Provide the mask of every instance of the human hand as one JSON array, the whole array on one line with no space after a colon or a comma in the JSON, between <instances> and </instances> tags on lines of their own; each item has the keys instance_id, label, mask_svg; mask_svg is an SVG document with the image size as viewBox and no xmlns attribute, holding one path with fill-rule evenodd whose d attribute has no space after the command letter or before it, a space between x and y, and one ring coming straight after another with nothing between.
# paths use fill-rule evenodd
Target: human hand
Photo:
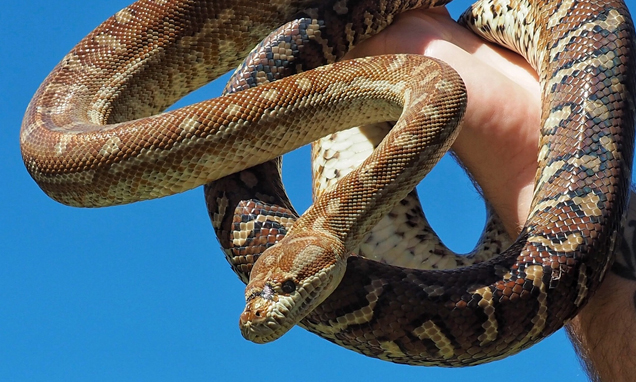
<instances>
[{"instance_id":1,"label":"human hand","mask_svg":"<svg viewBox=\"0 0 636 382\"><path fill-rule=\"evenodd\" d=\"M464 166L480 185L485 197L490 201L502 220L511 237L516 237L524 223L529 209L536 167L540 109L538 80L536 74L523 58L505 49L487 43L453 21L444 7L430 10L415 10L403 14L386 30L357 46L346 58L352 58L373 55L403 53L422 54L443 60L456 69L466 84L468 95L468 103L461 132L453 146L453 150Z\"/></svg>"}]
</instances>

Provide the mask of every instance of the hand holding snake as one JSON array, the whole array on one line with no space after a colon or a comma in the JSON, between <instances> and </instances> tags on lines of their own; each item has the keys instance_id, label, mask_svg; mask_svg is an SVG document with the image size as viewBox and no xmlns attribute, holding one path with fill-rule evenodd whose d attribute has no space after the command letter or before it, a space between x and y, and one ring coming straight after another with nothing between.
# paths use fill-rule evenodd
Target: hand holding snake
<instances>
[{"instance_id":1,"label":"hand holding snake","mask_svg":"<svg viewBox=\"0 0 636 382\"><path fill-rule=\"evenodd\" d=\"M486 199L490 201L511 237L516 237L520 231L530 208L536 164L536 148L538 143L541 106L538 80L534 71L524 59L516 54L484 40L455 22L444 8L426 10L420 9L404 13L382 33L363 42L345 57L350 58L399 53L418 54L434 57L450 64L460 75L466 84L469 97L460 135L453 144L453 151L480 187Z\"/></svg>"},{"instance_id":2,"label":"hand holding snake","mask_svg":"<svg viewBox=\"0 0 636 382\"><path fill-rule=\"evenodd\" d=\"M555 330L578 310L601 279L609 261L601 252L607 252L624 205L633 138L633 81L625 79L625 66L633 68L633 43L624 41L634 33L622 4L591 4L599 9L557 9L541 3L515 26L523 41L521 51L539 49L533 61L540 69L544 98L551 94L552 104L544 103L541 164L532 212L520 241L501 258L468 271L426 273L397 269L356 259L348 263L348 275L333 294L369 302L350 318L339 314L338 301L325 302L307 316L304 325L343 345L367 354L399 362L458 365L484 362L520 350ZM43 189L56 199L70 203L101 205L126 202L173 193L240 169L235 165L218 170L218 162L201 163L202 157L219 158L224 150L211 149L198 157L193 154L207 140L223 144L237 120L242 123L244 97L271 101L293 84L292 80L204 105L139 122L117 123L127 119L152 114L183 93L184 77L174 76L175 63L165 51L180 53L196 46L197 33L180 27L179 21L193 16L188 11L171 13L168 29L162 22L148 28L146 14L163 10L164 3L142 8L129 7L100 28L64 60L39 91L26 116L22 138L24 161ZM274 301L300 291L313 292L279 280L256 275L260 290L249 292L250 304L259 299ZM401 308L386 316L402 326L391 334L371 327L382 310L406 297ZM139 19L144 33L134 32L131 42L121 40L118 24L131 26ZM580 137L567 124L579 120L574 109L601 126L598 131L583 122ZM144 92L145 88L162 76L178 79L163 91ZM575 84L582 78L583 83L596 85L582 99L568 90L571 80ZM204 77L211 75L196 60L207 59L208 50L187 57ZM222 112L222 125L196 115L196 110ZM302 88L320 79L320 74L308 74L294 80ZM567 52L576 52L578 45L597 48L588 55L570 57ZM151 134L159 123L170 122L177 127L160 134ZM338 194L326 210L335 213L344 199ZM128 61L112 61L107 58L129 53L135 58ZM130 144L138 135L145 136L143 144ZM135 99L139 106L134 111L125 101ZM290 148L286 139L274 155ZM97 87L85 79L107 80ZM548 35L532 28L556 29ZM343 16L340 4L331 9ZM155 169L152 163L165 163L162 169ZM238 28L243 31L259 33L256 29ZM215 20L230 17L221 12ZM147 44L137 44L134 34ZM249 166L257 162L245 161L240 165ZM553 94L566 95L564 102ZM70 89L67 97L59 90ZM97 126L111 122L104 130ZM266 103L265 110L276 106ZM232 15L242 9L232 8Z\"/></svg>"}]
</instances>

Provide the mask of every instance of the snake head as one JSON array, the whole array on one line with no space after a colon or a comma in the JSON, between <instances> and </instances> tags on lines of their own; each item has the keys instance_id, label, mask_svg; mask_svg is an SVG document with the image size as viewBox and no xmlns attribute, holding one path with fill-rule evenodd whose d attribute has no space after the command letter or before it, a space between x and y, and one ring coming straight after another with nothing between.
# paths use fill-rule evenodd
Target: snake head
<instances>
[{"instance_id":1,"label":"snake head","mask_svg":"<svg viewBox=\"0 0 636 382\"><path fill-rule=\"evenodd\" d=\"M256 262L251 272L250 279L245 292L246 306L240 317L239 325L244 338L256 343L265 343L277 339L289 330L329 296L340 282L346 269L345 246L336 238L313 232L305 232L296 234L292 232L276 245L267 249Z\"/></svg>"}]
</instances>

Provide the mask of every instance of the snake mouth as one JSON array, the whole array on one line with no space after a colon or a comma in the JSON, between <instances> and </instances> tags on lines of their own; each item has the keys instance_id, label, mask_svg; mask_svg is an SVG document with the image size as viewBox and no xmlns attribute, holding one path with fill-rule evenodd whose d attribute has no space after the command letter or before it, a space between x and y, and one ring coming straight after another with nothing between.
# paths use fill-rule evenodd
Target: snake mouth
<instances>
[{"instance_id":1,"label":"snake mouth","mask_svg":"<svg viewBox=\"0 0 636 382\"><path fill-rule=\"evenodd\" d=\"M261 294L250 298L246 303L246 307L240 317L239 326L243 337L248 340L257 343L265 343L270 342L279 338L295 325L294 315L290 309L294 304L290 296L279 296L275 300L270 297Z\"/></svg>"},{"instance_id":2,"label":"snake mouth","mask_svg":"<svg viewBox=\"0 0 636 382\"><path fill-rule=\"evenodd\" d=\"M251 342L263 344L278 339L304 318L310 312L331 294L333 287L331 282L318 284L308 283L308 287L299 289L289 295L279 294L265 286L261 292L250 295L246 302L246 306L239 319L239 326L243 337ZM327 278L331 280L332 276Z\"/></svg>"}]
</instances>

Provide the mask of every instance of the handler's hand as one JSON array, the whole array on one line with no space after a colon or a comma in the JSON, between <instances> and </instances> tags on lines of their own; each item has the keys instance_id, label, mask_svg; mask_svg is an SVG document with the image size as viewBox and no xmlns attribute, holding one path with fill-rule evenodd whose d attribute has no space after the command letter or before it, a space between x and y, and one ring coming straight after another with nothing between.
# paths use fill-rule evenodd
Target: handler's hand
<instances>
[{"instance_id":1,"label":"handler's hand","mask_svg":"<svg viewBox=\"0 0 636 382\"><path fill-rule=\"evenodd\" d=\"M516 237L524 223L528 212L536 167L540 109L538 80L535 73L523 58L505 49L488 44L451 19L444 7L431 10L416 10L403 14L386 30L357 46L346 58L351 58L384 54L406 53L421 54L441 59L451 65L460 75L466 84L468 95L468 103L461 132L452 148L462 163L480 185L485 196L491 203L503 221L511 237Z\"/></svg>"}]
</instances>

